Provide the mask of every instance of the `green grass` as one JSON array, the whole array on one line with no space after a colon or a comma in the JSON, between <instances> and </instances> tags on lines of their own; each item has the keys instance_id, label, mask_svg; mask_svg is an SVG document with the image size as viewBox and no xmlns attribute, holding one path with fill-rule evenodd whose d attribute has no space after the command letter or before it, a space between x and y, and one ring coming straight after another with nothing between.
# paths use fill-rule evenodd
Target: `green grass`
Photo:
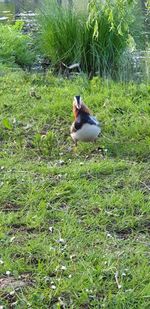
<instances>
[{"instance_id":1,"label":"green grass","mask_svg":"<svg viewBox=\"0 0 150 309\"><path fill-rule=\"evenodd\" d=\"M150 205L149 195L150 187L150 117L149 86L132 84L124 85L96 78L90 81L83 77L67 80L60 78L56 78L49 73L45 76L28 74L21 71L16 73L6 72L0 77L0 174L1 246L0 279L5 279L6 284L1 289L0 305L10 309L12 302L14 308L85 308L149 309L150 305L149 263ZM96 144L79 144L77 150L73 151L72 142L69 136L69 128L72 121L72 97L79 93L101 122L102 128L102 135ZM41 98L38 100L30 95L32 87ZM25 286L18 289L14 286L20 280ZM99 150L99 146L104 149L103 153ZM8 284L11 279L12 285Z\"/></svg>"}]
</instances>

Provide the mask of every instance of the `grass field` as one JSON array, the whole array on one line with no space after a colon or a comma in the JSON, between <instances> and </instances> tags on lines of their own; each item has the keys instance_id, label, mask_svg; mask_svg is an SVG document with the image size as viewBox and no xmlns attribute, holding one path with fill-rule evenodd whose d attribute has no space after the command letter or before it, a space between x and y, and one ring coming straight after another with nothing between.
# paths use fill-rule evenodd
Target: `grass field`
<instances>
[{"instance_id":1,"label":"grass field","mask_svg":"<svg viewBox=\"0 0 150 309\"><path fill-rule=\"evenodd\" d=\"M53 77L49 72L46 76L38 75L30 75L21 71L7 74L0 75L0 189L1 231L0 284L0 302L1 308L72 308L146 309L150 308L150 201L149 197L150 186L150 87L143 84L139 85L132 84L124 85L95 78L90 82L84 77L68 80ZM102 135L95 144L80 144L74 149L69 134L69 128L72 121L72 97L80 93L97 118L101 121Z\"/></svg>"}]
</instances>

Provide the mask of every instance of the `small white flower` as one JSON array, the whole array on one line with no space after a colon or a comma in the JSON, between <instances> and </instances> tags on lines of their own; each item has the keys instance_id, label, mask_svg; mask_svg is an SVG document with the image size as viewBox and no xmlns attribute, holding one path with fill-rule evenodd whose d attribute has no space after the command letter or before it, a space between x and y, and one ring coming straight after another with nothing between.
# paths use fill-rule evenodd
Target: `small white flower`
<instances>
[{"instance_id":1,"label":"small white flower","mask_svg":"<svg viewBox=\"0 0 150 309\"><path fill-rule=\"evenodd\" d=\"M12 307L16 306L18 302L16 301L17 302L13 302L11 305L11 307Z\"/></svg>"},{"instance_id":2,"label":"small white flower","mask_svg":"<svg viewBox=\"0 0 150 309\"><path fill-rule=\"evenodd\" d=\"M62 165L64 165L65 161L63 160L59 160L59 164Z\"/></svg>"},{"instance_id":3,"label":"small white flower","mask_svg":"<svg viewBox=\"0 0 150 309\"><path fill-rule=\"evenodd\" d=\"M62 265L64 266L61 266L61 270L65 271L67 269L66 266Z\"/></svg>"},{"instance_id":4,"label":"small white flower","mask_svg":"<svg viewBox=\"0 0 150 309\"><path fill-rule=\"evenodd\" d=\"M13 236L10 240L10 242L14 242L12 241L17 237Z\"/></svg>"},{"instance_id":5,"label":"small white flower","mask_svg":"<svg viewBox=\"0 0 150 309\"><path fill-rule=\"evenodd\" d=\"M52 234L54 230L54 229L51 225L49 228L49 230Z\"/></svg>"},{"instance_id":6,"label":"small white flower","mask_svg":"<svg viewBox=\"0 0 150 309\"><path fill-rule=\"evenodd\" d=\"M71 255L70 256L71 261L72 260L76 258L76 256L77 255L73 254Z\"/></svg>"},{"instance_id":7,"label":"small white flower","mask_svg":"<svg viewBox=\"0 0 150 309\"><path fill-rule=\"evenodd\" d=\"M9 276L10 276L11 272L10 271L6 271L6 275Z\"/></svg>"},{"instance_id":8,"label":"small white flower","mask_svg":"<svg viewBox=\"0 0 150 309\"><path fill-rule=\"evenodd\" d=\"M56 288L56 286L55 285L51 285L51 289L55 290Z\"/></svg>"},{"instance_id":9,"label":"small white flower","mask_svg":"<svg viewBox=\"0 0 150 309\"><path fill-rule=\"evenodd\" d=\"M65 242L65 240L61 238L60 237L57 241L58 243L62 243L63 245Z\"/></svg>"},{"instance_id":10,"label":"small white flower","mask_svg":"<svg viewBox=\"0 0 150 309\"><path fill-rule=\"evenodd\" d=\"M112 238L112 235L109 233L107 233L107 236L111 238Z\"/></svg>"}]
</instances>

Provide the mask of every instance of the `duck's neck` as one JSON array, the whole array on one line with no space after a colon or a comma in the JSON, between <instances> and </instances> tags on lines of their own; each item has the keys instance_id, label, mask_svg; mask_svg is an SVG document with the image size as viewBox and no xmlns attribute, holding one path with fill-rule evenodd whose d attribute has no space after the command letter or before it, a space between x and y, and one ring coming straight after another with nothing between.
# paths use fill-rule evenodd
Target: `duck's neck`
<instances>
[{"instance_id":1,"label":"duck's neck","mask_svg":"<svg viewBox=\"0 0 150 309\"><path fill-rule=\"evenodd\" d=\"M81 108L81 109L78 110L76 107L73 107L73 112L75 120L76 120L79 115L90 115L90 111L87 106L83 105Z\"/></svg>"}]
</instances>

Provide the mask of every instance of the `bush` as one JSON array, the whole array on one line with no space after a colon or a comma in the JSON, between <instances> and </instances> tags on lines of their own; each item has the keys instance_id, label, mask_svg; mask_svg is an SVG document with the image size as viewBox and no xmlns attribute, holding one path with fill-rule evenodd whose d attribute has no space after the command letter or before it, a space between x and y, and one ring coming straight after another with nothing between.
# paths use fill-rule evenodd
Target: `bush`
<instances>
[{"instance_id":1,"label":"bush","mask_svg":"<svg viewBox=\"0 0 150 309\"><path fill-rule=\"evenodd\" d=\"M0 25L0 62L4 64L11 65L17 64L18 65L22 66L31 65L34 59L34 55L33 51L29 48L30 43L31 45L31 40L28 35L22 34L21 31L23 24L22 22L16 22L14 26L8 25Z\"/></svg>"},{"instance_id":2,"label":"bush","mask_svg":"<svg viewBox=\"0 0 150 309\"><path fill-rule=\"evenodd\" d=\"M104 3L103 1L91 0L89 3L87 12L81 12L65 8L56 4L56 0L50 3L48 1L42 8L39 21L41 26L40 44L41 49L45 55L49 57L53 65L58 67L62 61L69 65L75 62L79 62L81 66L82 70L86 71L91 76L98 73L102 76L103 75L113 74L117 70L120 58L125 49L133 42L130 31L130 27L134 24L134 16L133 11L134 5L134 1L125 0L125 1L116 0L115 2L107 0Z\"/></svg>"}]
</instances>

